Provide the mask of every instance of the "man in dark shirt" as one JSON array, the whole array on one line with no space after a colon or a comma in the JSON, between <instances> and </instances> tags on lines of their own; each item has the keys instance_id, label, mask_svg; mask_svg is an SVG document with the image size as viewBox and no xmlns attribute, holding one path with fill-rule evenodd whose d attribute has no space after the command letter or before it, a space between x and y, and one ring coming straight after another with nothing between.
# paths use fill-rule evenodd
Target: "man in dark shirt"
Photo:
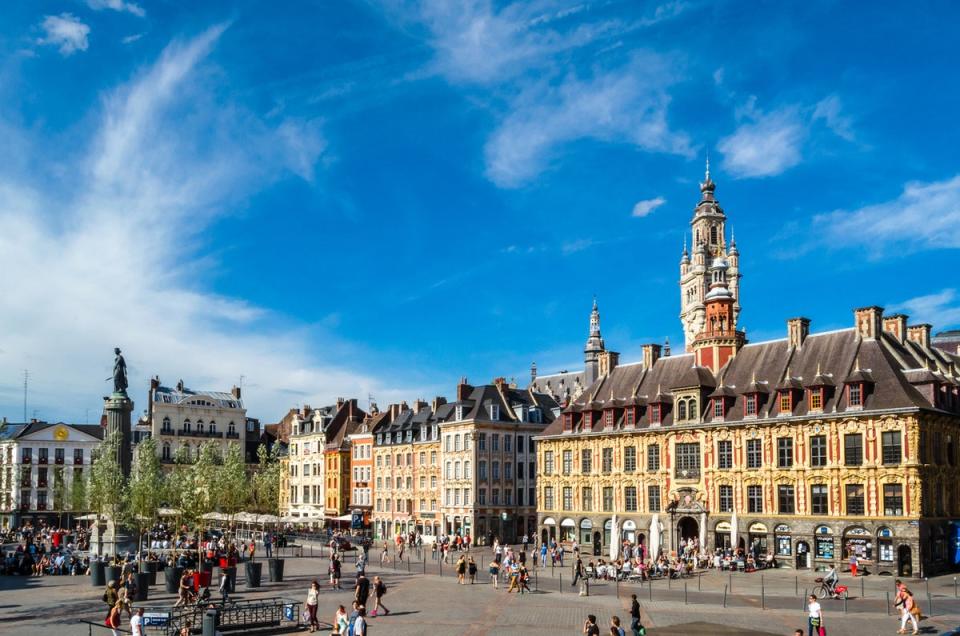
<instances>
[{"instance_id":1,"label":"man in dark shirt","mask_svg":"<svg viewBox=\"0 0 960 636\"><path fill-rule=\"evenodd\" d=\"M586 636L600 636L599 628L597 624L595 615L588 615L583 628L583 634Z\"/></svg>"},{"instance_id":2,"label":"man in dark shirt","mask_svg":"<svg viewBox=\"0 0 960 636\"><path fill-rule=\"evenodd\" d=\"M366 578L364 574L358 574L355 591L355 599L359 605L366 606L370 591L370 584L369 579Z\"/></svg>"},{"instance_id":3,"label":"man in dark shirt","mask_svg":"<svg viewBox=\"0 0 960 636\"><path fill-rule=\"evenodd\" d=\"M631 607L630 611L631 619L631 629L634 636L639 636L646 631L645 630L640 621L640 606L636 594L631 594Z\"/></svg>"}]
</instances>

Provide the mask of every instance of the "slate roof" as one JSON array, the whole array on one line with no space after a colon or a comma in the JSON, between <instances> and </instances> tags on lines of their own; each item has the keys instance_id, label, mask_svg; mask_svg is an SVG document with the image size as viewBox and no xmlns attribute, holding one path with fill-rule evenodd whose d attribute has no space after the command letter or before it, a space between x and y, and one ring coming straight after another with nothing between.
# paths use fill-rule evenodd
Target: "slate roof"
<instances>
[{"instance_id":1,"label":"slate roof","mask_svg":"<svg viewBox=\"0 0 960 636\"><path fill-rule=\"evenodd\" d=\"M623 405L648 403L680 390L697 390L699 397L700 425L715 423L709 398L723 393L729 407L721 423L726 424L780 417L776 389L797 390L794 409L787 415L796 417L829 415L847 412L906 410L945 410L933 396L936 386L960 386L960 357L913 341L901 342L885 331L879 339L861 339L854 328L808 335L799 349L791 347L787 339L745 345L715 377L709 369L695 366L693 353L657 359L651 369L639 364L620 365L599 379L563 411L573 413L575 423L582 412L615 408L615 429L623 428ZM867 383L862 407L849 407L844 383L850 381ZM815 386L824 388L823 408L811 414L804 390ZM746 393L759 393L758 414L745 418L744 406ZM663 411L661 427L675 425L671 404ZM562 418L558 418L542 435L562 434ZM640 414L637 428L648 427L646 416Z\"/></svg>"},{"instance_id":2,"label":"slate roof","mask_svg":"<svg viewBox=\"0 0 960 636\"><path fill-rule=\"evenodd\" d=\"M577 398L585 387L585 370L571 372L566 370L555 374L538 376L527 387L535 392L548 394L558 402L562 403L569 399Z\"/></svg>"},{"instance_id":3,"label":"slate roof","mask_svg":"<svg viewBox=\"0 0 960 636\"><path fill-rule=\"evenodd\" d=\"M98 439L103 439L104 433L104 428L97 424L72 424L61 422L56 422L52 423L43 421L35 421L28 423L7 423L6 427L0 434L0 441L6 441L16 439L20 439L49 428L57 426L66 426Z\"/></svg>"}]
</instances>

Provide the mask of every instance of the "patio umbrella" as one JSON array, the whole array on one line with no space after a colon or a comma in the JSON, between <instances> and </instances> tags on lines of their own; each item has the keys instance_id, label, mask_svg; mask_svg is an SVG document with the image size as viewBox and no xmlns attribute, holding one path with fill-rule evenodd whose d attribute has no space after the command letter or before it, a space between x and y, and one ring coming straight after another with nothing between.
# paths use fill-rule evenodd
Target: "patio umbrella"
<instances>
[{"instance_id":1,"label":"patio umbrella","mask_svg":"<svg viewBox=\"0 0 960 636\"><path fill-rule=\"evenodd\" d=\"M731 539L731 549L735 551L738 546L738 519L735 510L731 519L731 529L730 533Z\"/></svg>"},{"instance_id":2,"label":"patio umbrella","mask_svg":"<svg viewBox=\"0 0 960 636\"><path fill-rule=\"evenodd\" d=\"M659 514L655 513L652 518L649 530L649 557L654 560L657 558L660 545L660 529Z\"/></svg>"},{"instance_id":3,"label":"patio umbrella","mask_svg":"<svg viewBox=\"0 0 960 636\"><path fill-rule=\"evenodd\" d=\"M619 550L620 538L619 526L617 516L613 515L612 522L610 544L610 560L614 562L617 558Z\"/></svg>"}]
</instances>

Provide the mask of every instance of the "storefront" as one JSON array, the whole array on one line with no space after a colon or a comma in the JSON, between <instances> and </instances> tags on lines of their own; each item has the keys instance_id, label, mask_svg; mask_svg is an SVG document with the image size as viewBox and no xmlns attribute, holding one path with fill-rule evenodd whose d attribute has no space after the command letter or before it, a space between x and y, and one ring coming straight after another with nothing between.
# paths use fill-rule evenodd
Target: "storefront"
<instances>
[{"instance_id":1,"label":"storefront","mask_svg":"<svg viewBox=\"0 0 960 636\"><path fill-rule=\"evenodd\" d=\"M864 528L859 526L856 526L845 529L843 537L843 559L848 560L854 553L860 561L872 561L874 557L873 552L874 546L871 533Z\"/></svg>"},{"instance_id":2,"label":"storefront","mask_svg":"<svg viewBox=\"0 0 960 636\"><path fill-rule=\"evenodd\" d=\"M636 523L632 520L626 520L623 524L621 533L622 539L632 544L636 543L637 536L636 531Z\"/></svg>"},{"instance_id":3,"label":"storefront","mask_svg":"<svg viewBox=\"0 0 960 636\"><path fill-rule=\"evenodd\" d=\"M792 554L792 534L790 526L783 524L778 524L774 529L775 554L779 557L790 557Z\"/></svg>"},{"instance_id":4,"label":"storefront","mask_svg":"<svg viewBox=\"0 0 960 636\"><path fill-rule=\"evenodd\" d=\"M541 534L541 543L548 543L557 539L557 532L555 519L551 517L548 517L543 520L543 525L544 527Z\"/></svg>"},{"instance_id":5,"label":"storefront","mask_svg":"<svg viewBox=\"0 0 960 636\"><path fill-rule=\"evenodd\" d=\"M582 546L586 546L592 543L592 532L593 524L591 520L586 518L581 520L580 525L580 539L579 541Z\"/></svg>"},{"instance_id":6,"label":"storefront","mask_svg":"<svg viewBox=\"0 0 960 636\"><path fill-rule=\"evenodd\" d=\"M715 525L714 547L723 549L725 551L731 549L731 536L732 526L730 522L722 521Z\"/></svg>"},{"instance_id":7,"label":"storefront","mask_svg":"<svg viewBox=\"0 0 960 636\"><path fill-rule=\"evenodd\" d=\"M572 542L576 540L576 524L574 520L570 518L566 518L562 520L560 530L561 536L560 540L566 542Z\"/></svg>"},{"instance_id":8,"label":"storefront","mask_svg":"<svg viewBox=\"0 0 960 636\"><path fill-rule=\"evenodd\" d=\"M890 528L886 527L880 527L877 532L877 538L876 542L877 548L877 557L878 563L881 567L886 566L892 566L895 561L894 534Z\"/></svg>"},{"instance_id":9,"label":"storefront","mask_svg":"<svg viewBox=\"0 0 960 636\"><path fill-rule=\"evenodd\" d=\"M816 528L814 537L815 557L818 560L826 560L830 561L834 560L835 547L835 543L832 530L827 526L823 525Z\"/></svg>"},{"instance_id":10,"label":"storefront","mask_svg":"<svg viewBox=\"0 0 960 636\"><path fill-rule=\"evenodd\" d=\"M761 555L765 555L768 550L768 529L766 525L759 522L755 522L748 527L748 540L751 552L754 550L753 546L757 544L756 554Z\"/></svg>"},{"instance_id":11,"label":"storefront","mask_svg":"<svg viewBox=\"0 0 960 636\"><path fill-rule=\"evenodd\" d=\"M604 540L604 545L608 547L611 543L611 536L613 525L612 519L607 519L604 524L604 532L603 536Z\"/></svg>"}]
</instances>

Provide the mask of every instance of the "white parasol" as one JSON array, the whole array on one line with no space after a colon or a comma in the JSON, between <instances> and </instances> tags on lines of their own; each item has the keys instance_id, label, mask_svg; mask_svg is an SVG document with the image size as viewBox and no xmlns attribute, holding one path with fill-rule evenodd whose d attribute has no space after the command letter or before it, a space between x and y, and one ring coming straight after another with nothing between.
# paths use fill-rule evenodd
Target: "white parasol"
<instances>
[{"instance_id":1,"label":"white parasol","mask_svg":"<svg viewBox=\"0 0 960 636\"><path fill-rule=\"evenodd\" d=\"M659 513L655 513L651 520L649 531L649 558L655 561L659 553L660 541L660 530Z\"/></svg>"},{"instance_id":2,"label":"white parasol","mask_svg":"<svg viewBox=\"0 0 960 636\"><path fill-rule=\"evenodd\" d=\"M620 536L618 520L615 514L612 519L610 543L610 560L614 561L618 558L620 540Z\"/></svg>"},{"instance_id":3,"label":"white parasol","mask_svg":"<svg viewBox=\"0 0 960 636\"><path fill-rule=\"evenodd\" d=\"M735 510L731 518L731 528L730 532L731 542L731 549L734 551L738 548L738 519Z\"/></svg>"}]
</instances>

